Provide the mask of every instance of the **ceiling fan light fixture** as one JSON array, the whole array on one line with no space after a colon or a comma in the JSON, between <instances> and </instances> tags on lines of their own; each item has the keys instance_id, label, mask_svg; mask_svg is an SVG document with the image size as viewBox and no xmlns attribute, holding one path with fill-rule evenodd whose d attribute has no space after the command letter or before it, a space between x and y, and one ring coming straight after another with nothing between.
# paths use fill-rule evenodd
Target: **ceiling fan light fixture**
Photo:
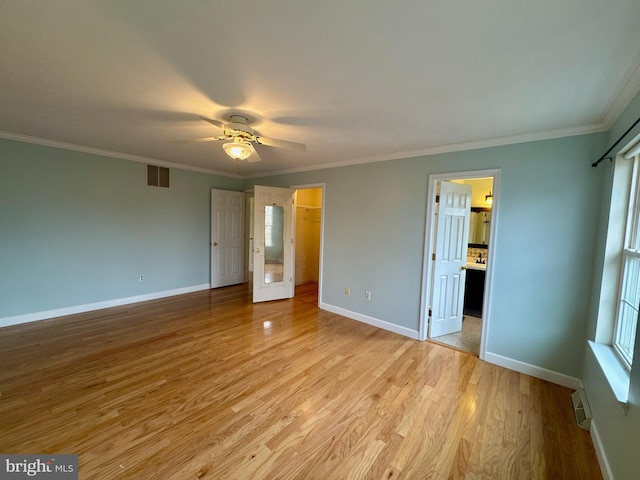
<instances>
[{"instance_id":1,"label":"ceiling fan light fixture","mask_svg":"<svg viewBox=\"0 0 640 480\"><path fill-rule=\"evenodd\" d=\"M230 142L223 144L223 148L227 155L236 160L244 160L248 158L254 151L253 145L249 142L236 139L232 142Z\"/></svg>"}]
</instances>

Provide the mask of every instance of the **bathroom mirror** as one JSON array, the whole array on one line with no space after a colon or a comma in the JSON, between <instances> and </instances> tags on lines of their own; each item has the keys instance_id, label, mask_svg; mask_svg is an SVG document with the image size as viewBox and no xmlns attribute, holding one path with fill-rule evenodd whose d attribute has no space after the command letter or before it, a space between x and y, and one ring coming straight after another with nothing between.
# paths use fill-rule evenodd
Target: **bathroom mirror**
<instances>
[{"instance_id":1,"label":"bathroom mirror","mask_svg":"<svg viewBox=\"0 0 640 480\"><path fill-rule=\"evenodd\" d=\"M284 267L284 206L273 205L271 206L265 206L264 225L265 254L264 261L264 283L279 283L283 281Z\"/></svg>"},{"instance_id":2,"label":"bathroom mirror","mask_svg":"<svg viewBox=\"0 0 640 480\"><path fill-rule=\"evenodd\" d=\"M469 237L469 247L484 247L488 246L490 229L491 215L491 210L482 208L472 208L470 214Z\"/></svg>"}]
</instances>

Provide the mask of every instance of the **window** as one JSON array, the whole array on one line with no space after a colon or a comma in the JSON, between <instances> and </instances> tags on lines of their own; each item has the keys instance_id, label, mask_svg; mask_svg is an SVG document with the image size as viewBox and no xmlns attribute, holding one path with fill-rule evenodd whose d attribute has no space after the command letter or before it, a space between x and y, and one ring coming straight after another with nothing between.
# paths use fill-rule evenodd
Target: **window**
<instances>
[{"instance_id":1,"label":"window","mask_svg":"<svg viewBox=\"0 0 640 480\"><path fill-rule=\"evenodd\" d=\"M593 339L588 340L590 351L610 387L613 394L626 413L629 407L631 370L638 367L638 357L634 360L634 345L636 339L638 318L640 307L640 134L616 156L610 194L605 242L602 260L602 268L597 306L597 321Z\"/></svg>"},{"instance_id":2,"label":"window","mask_svg":"<svg viewBox=\"0 0 640 480\"><path fill-rule=\"evenodd\" d=\"M640 165L640 155L636 154L633 162L632 179L628 206L628 213L625 230L624 245L622 252L622 259L620 283L616 316L614 328L612 346L628 370L631 369L638 318L640 310Z\"/></svg>"}]
</instances>

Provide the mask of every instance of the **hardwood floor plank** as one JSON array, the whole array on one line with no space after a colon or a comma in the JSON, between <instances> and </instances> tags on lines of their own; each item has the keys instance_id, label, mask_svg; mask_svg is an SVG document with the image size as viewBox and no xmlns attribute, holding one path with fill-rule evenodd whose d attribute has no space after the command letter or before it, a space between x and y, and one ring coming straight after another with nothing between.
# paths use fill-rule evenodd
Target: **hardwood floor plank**
<instances>
[{"instance_id":1,"label":"hardwood floor plank","mask_svg":"<svg viewBox=\"0 0 640 480\"><path fill-rule=\"evenodd\" d=\"M453 460L451 463L451 468L447 476L448 479L455 480L465 479L466 473L469 466L470 453L471 447L469 442L465 438L460 438Z\"/></svg>"},{"instance_id":2,"label":"hardwood floor plank","mask_svg":"<svg viewBox=\"0 0 640 480\"><path fill-rule=\"evenodd\" d=\"M590 436L576 426L568 389L482 362L477 357L428 342L419 342L318 309L315 285L302 286L294 299L253 305L245 284L0 329L0 451L7 453L78 453L80 479L340 479L474 479L559 478L602 479Z\"/></svg>"}]
</instances>

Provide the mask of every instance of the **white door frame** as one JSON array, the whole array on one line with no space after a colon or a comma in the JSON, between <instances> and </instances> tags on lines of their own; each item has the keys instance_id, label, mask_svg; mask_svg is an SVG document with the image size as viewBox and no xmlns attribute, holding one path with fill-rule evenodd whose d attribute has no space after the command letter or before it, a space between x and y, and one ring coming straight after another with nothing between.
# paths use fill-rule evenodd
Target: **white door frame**
<instances>
[{"instance_id":1,"label":"white door frame","mask_svg":"<svg viewBox=\"0 0 640 480\"><path fill-rule=\"evenodd\" d=\"M493 276L496 247L496 234L499 214L500 182L501 169L480 170L434 174L429 175L428 186L428 193L423 260L422 286L420 312L419 339L423 341L427 338L431 292L433 285L432 279L433 271L433 263L431 259L431 253L433 249L435 223L434 218L437 187L437 182L460 179L469 179L487 177L493 177L493 200L489 235L488 256L486 271L482 318L482 327L479 356L483 361L485 357L487 340L490 328L491 314L491 305L493 286Z\"/></svg>"},{"instance_id":2,"label":"white door frame","mask_svg":"<svg viewBox=\"0 0 640 480\"><path fill-rule=\"evenodd\" d=\"M311 189L318 188L322 189L321 219L320 232L319 260L318 283L318 307L320 306L322 297L323 273L323 256L324 240L325 218L325 203L326 183L315 183L313 184L307 184L293 185L289 187L295 190L304 189ZM293 231L294 237L294 252L296 243L295 232L295 214L294 216L294 227ZM294 286L295 284L295 276L294 278ZM294 270L294 276L295 274L295 267Z\"/></svg>"}]
</instances>

